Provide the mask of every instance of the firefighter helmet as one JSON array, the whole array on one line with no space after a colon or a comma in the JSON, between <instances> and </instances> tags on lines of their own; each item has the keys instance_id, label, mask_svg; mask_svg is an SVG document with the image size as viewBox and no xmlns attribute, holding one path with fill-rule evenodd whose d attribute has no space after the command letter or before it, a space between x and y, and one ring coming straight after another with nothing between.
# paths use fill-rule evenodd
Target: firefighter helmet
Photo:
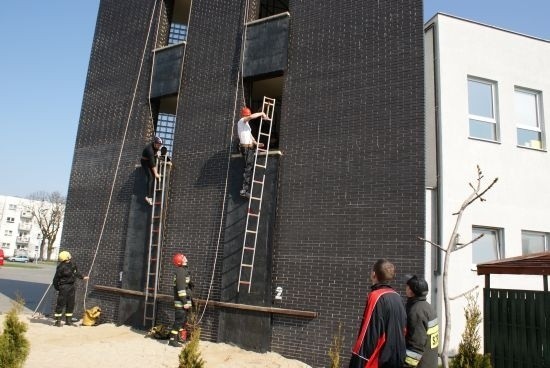
<instances>
[{"instance_id":1,"label":"firefighter helmet","mask_svg":"<svg viewBox=\"0 0 550 368\"><path fill-rule=\"evenodd\" d=\"M241 110L241 117L247 117L251 115L251 110L247 107L243 107Z\"/></svg>"},{"instance_id":2,"label":"firefighter helmet","mask_svg":"<svg viewBox=\"0 0 550 368\"><path fill-rule=\"evenodd\" d=\"M426 296L428 293L428 286L427 282L423 278L419 278L415 275L406 278L408 279L406 283L414 294L418 297L422 296Z\"/></svg>"},{"instance_id":3,"label":"firefighter helmet","mask_svg":"<svg viewBox=\"0 0 550 368\"><path fill-rule=\"evenodd\" d=\"M63 262L71 259L71 254L67 251L64 251L60 252L58 257L59 261Z\"/></svg>"},{"instance_id":4,"label":"firefighter helmet","mask_svg":"<svg viewBox=\"0 0 550 368\"><path fill-rule=\"evenodd\" d=\"M178 267L179 267L187 265L187 260L186 256L180 253L176 253L173 257L173 264Z\"/></svg>"}]
</instances>

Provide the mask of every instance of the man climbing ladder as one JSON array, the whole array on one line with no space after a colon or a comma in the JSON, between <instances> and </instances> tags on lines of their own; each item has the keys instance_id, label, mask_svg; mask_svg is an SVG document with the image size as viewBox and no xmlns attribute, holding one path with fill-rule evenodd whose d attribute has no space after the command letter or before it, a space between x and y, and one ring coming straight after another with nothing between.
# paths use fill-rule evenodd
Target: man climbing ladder
<instances>
[{"instance_id":1,"label":"man climbing ladder","mask_svg":"<svg viewBox=\"0 0 550 368\"><path fill-rule=\"evenodd\" d=\"M250 190L255 158L255 146L262 148L264 143L258 143L254 138L248 121L261 117L267 120L267 115L263 112L259 112L252 114L250 109L247 107L243 107L241 111L241 119L237 122L238 134L240 143L239 148L245 160L245 167L243 175L243 181L242 188L239 194L244 197L250 197Z\"/></svg>"}]
</instances>

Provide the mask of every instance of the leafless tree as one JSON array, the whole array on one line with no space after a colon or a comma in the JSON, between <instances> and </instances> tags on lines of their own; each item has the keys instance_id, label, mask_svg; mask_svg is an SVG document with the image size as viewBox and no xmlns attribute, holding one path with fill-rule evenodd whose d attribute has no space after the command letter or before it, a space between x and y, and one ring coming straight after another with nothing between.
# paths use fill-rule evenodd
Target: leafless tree
<instances>
[{"instance_id":1,"label":"leafless tree","mask_svg":"<svg viewBox=\"0 0 550 368\"><path fill-rule=\"evenodd\" d=\"M39 256L46 259L50 259L51 254L53 250L53 246L55 242L64 217L65 207L65 198L58 192L56 191L51 193L43 192L39 192L31 194L28 198L32 200L32 207L30 208L33 217L39 225L42 236L39 253ZM46 257L44 257L44 249L46 249Z\"/></svg>"},{"instance_id":2,"label":"leafless tree","mask_svg":"<svg viewBox=\"0 0 550 368\"><path fill-rule=\"evenodd\" d=\"M472 191L468 197L463 202L457 212L452 214L456 216L456 221L448 243L446 248L429 240L420 237L420 239L440 249L444 252L444 263L442 284L443 290L443 295L445 314L445 328L442 349L441 357L444 368L449 368L449 359L448 354L451 331L451 321L450 300L455 298L449 297L448 290L448 271L452 252L459 250L473 243L481 238L483 234L466 243L459 243L458 238L458 230L465 210L476 201L485 201L483 195L499 180L496 178L488 185L484 187L482 182L484 177L481 169L477 165L477 175L476 184L468 183ZM467 294L467 292L460 295Z\"/></svg>"}]
</instances>

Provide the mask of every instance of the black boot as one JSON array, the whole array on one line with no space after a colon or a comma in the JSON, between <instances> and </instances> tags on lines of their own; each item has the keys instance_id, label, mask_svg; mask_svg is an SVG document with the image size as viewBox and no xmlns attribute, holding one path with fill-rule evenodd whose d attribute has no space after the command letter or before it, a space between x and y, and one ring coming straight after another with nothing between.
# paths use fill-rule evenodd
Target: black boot
<instances>
[{"instance_id":1,"label":"black boot","mask_svg":"<svg viewBox=\"0 0 550 368\"><path fill-rule=\"evenodd\" d=\"M176 339L172 339L172 337L169 341L168 345L174 347L180 347L183 345Z\"/></svg>"},{"instance_id":2,"label":"black boot","mask_svg":"<svg viewBox=\"0 0 550 368\"><path fill-rule=\"evenodd\" d=\"M65 325L68 326L75 326L75 325L72 321L72 317L68 316L66 316L65 321Z\"/></svg>"},{"instance_id":3,"label":"black boot","mask_svg":"<svg viewBox=\"0 0 550 368\"><path fill-rule=\"evenodd\" d=\"M54 326L58 327L62 327L61 321L61 317L55 317L55 321Z\"/></svg>"}]
</instances>

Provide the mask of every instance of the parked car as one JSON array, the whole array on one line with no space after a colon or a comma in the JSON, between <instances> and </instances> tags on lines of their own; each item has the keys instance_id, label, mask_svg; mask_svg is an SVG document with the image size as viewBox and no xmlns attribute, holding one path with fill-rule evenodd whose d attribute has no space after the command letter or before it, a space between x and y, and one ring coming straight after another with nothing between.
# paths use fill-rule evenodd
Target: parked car
<instances>
[{"instance_id":1,"label":"parked car","mask_svg":"<svg viewBox=\"0 0 550 368\"><path fill-rule=\"evenodd\" d=\"M27 256L23 256L19 255L21 256L13 256L8 258L8 261L13 262L18 262L27 263L29 262L29 258Z\"/></svg>"}]
</instances>

